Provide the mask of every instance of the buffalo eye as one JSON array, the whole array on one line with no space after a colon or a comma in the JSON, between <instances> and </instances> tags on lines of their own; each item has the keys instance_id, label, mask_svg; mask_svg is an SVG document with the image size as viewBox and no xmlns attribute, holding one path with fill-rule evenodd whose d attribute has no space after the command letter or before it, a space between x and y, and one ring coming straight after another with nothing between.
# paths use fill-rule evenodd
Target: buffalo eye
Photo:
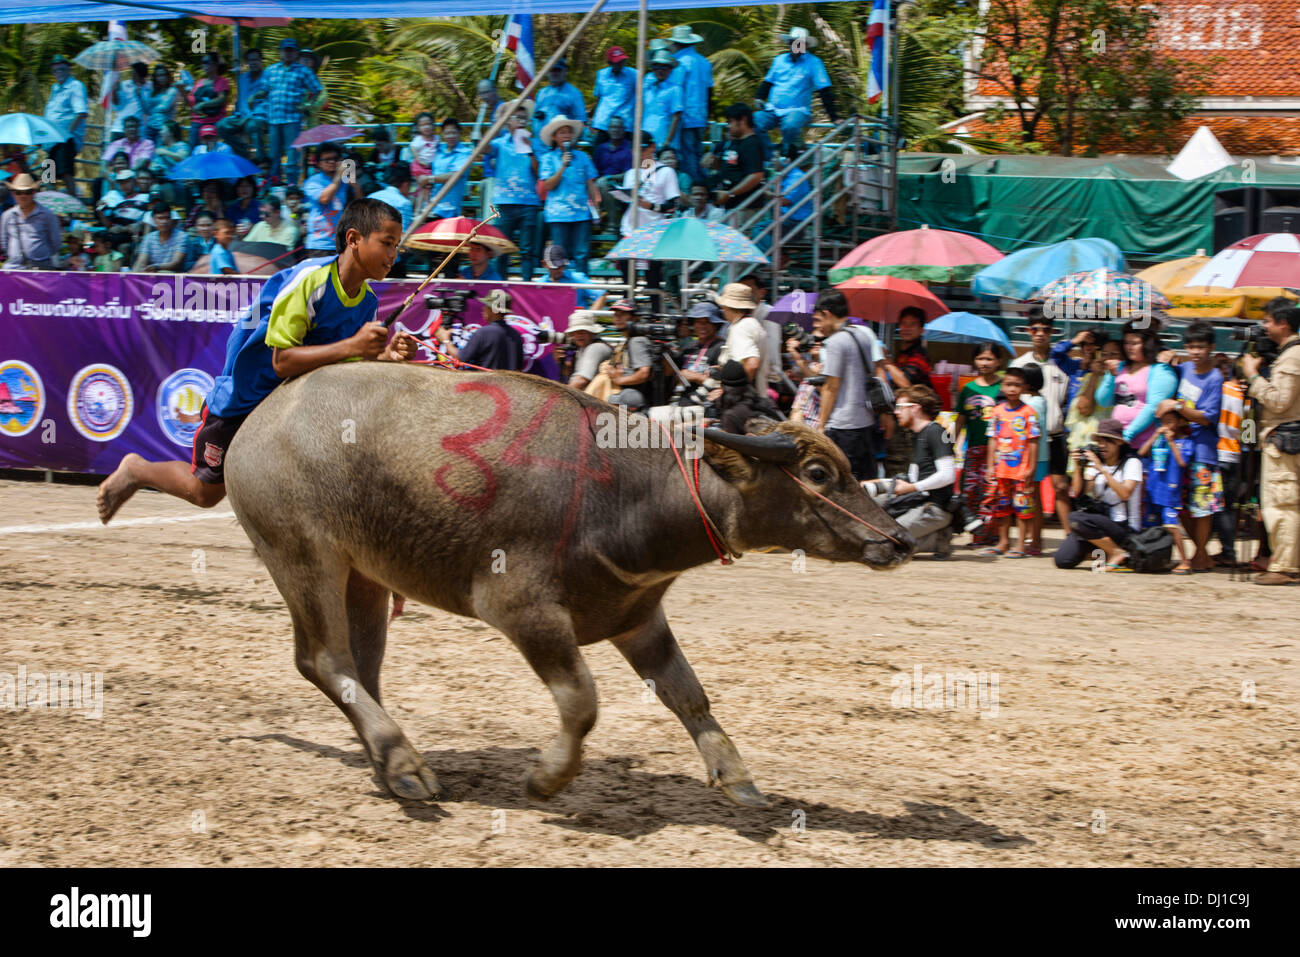
<instances>
[{"instance_id":1,"label":"buffalo eye","mask_svg":"<svg viewBox=\"0 0 1300 957\"><path fill-rule=\"evenodd\" d=\"M824 484L830 480L830 474L826 468L820 465L812 465L807 469L807 474L811 481L818 484Z\"/></svg>"}]
</instances>

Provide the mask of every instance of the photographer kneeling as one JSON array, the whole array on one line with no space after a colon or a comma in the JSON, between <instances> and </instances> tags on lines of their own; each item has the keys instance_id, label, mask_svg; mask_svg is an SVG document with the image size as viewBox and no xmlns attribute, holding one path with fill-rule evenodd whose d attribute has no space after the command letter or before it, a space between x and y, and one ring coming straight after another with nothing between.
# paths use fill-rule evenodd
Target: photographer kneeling
<instances>
[{"instance_id":1,"label":"photographer kneeling","mask_svg":"<svg viewBox=\"0 0 1300 957\"><path fill-rule=\"evenodd\" d=\"M895 406L899 424L914 433L913 457L906 480L899 478L861 482L864 489L917 540L916 551L934 551L936 558L945 559L951 556L951 538L956 530L969 531L980 526L979 519L964 507L964 499L954 495L955 469L952 442L945 429L933 420L942 410L941 400L932 388L921 384L902 388Z\"/></svg>"},{"instance_id":2,"label":"photographer kneeling","mask_svg":"<svg viewBox=\"0 0 1300 957\"><path fill-rule=\"evenodd\" d=\"M571 314L566 336L577 351L572 356L572 371L566 382L573 388L583 390L598 374L601 363L610 358L613 350L609 345L598 338L603 329L589 310L581 309Z\"/></svg>"},{"instance_id":3,"label":"photographer kneeling","mask_svg":"<svg viewBox=\"0 0 1300 957\"><path fill-rule=\"evenodd\" d=\"M635 305L631 300L621 299L611 305L616 329L626 337L625 342L615 350L613 359L601 363L600 371L606 374L611 387L620 390L606 399L612 404L628 406L629 411L641 411L649 404L646 395L652 372L653 357L650 344L645 337L628 335L630 324L635 317Z\"/></svg>"},{"instance_id":4,"label":"photographer kneeling","mask_svg":"<svg viewBox=\"0 0 1300 957\"><path fill-rule=\"evenodd\" d=\"M1107 571L1118 571L1129 555L1125 550L1130 539L1142 526L1142 464L1123 436L1124 424L1112 417L1102 421L1091 437L1093 444L1075 451L1076 466L1072 474L1070 493L1075 505L1068 517L1070 533L1053 555L1057 568L1067 569L1077 567L1095 547L1105 554ZM1087 482L1089 495L1082 495Z\"/></svg>"}]
</instances>

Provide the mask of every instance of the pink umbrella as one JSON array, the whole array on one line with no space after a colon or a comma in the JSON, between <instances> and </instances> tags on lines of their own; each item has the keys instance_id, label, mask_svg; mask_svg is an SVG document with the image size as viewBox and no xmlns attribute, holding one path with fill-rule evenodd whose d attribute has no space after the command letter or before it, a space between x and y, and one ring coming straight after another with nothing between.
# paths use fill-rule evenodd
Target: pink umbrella
<instances>
[{"instance_id":1,"label":"pink umbrella","mask_svg":"<svg viewBox=\"0 0 1300 957\"><path fill-rule=\"evenodd\" d=\"M1186 285L1225 288L1252 287L1300 287L1300 236L1289 233L1265 233L1251 236L1223 249L1186 280Z\"/></svg>"},{"instance_id":2,"label":"pink umbrella","mask_svg":"<svg viewBox=\"0 0 1300 957\"><path fill-rule=\"evenodd\" d=\"M322 144L328 142L348 140L353 137L360 135L360 131L344 125L325 124L314 127L299 134L291 144L293 148Z\"/></svg>"},{"instance_id":3,"label":"pink umbrella","mask_svg":"<svg viewBox=\"0 0 1300 957\"><path fill-rule=\"evenodd\" d=\"M1003 254L982 240L966 234L923 226L919 229L884 234L861 244L828 271L831 283L839 283L857 275L887 275L916 281L940 283L965 283L981 269L1003 258Z\"/></svg>"}]
</instances>

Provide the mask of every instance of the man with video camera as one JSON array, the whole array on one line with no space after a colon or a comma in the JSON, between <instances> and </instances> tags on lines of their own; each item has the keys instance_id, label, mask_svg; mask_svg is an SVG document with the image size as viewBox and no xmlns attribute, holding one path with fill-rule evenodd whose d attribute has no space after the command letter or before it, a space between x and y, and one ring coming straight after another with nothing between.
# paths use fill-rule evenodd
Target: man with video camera
<instances>
[{"instance_id":1,"label":"man with video camera","mask_svg":"<svg viewBox=\"0 0 1300 957\"><path fill-rule=\"evenodd\" d=\"M496 289L482 300L483 324L470 338L463 348L458 349L451 340L451 330L445 326L438 329L435 335L444 345L444 351L460 361L492 370L519 371L525 366L522 335L507 323L513 299L505 289Z\"/></svg>"},{"instance_id":2,"label":"man with video camera","mask_svg":"<svg viewBox=\"0 0 1300 957\"><path fill-rule=\"evenodd\" d=\"M1246 376L1248 395L1255 401L1259 417L1259 439L1262 463L1261 490L1262 515L1273 551L1269 570L1258 575L1253 581L1262 585L1283 585L1300 583L1300 347L1300 310L1290 299L1278 298L1267 303L1263 329L1273 348L1260 341L1254 352L1243 353L1240 365Z\"/></svg>"}]
</instances>

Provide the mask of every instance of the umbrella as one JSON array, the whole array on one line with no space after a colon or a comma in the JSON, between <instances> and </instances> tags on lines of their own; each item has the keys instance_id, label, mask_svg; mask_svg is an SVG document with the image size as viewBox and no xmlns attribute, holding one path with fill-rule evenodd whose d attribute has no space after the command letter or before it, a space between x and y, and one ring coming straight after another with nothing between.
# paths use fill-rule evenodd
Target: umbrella
<instances>
[{"instance_id":1,"label":"umbrella","mask_svg":"<svg viewBox=\"0 0 1300 957\"><path fill-rule=\"evenodd\" d=\"M322 144L327 142L344 141L356 136L361 135L360 131L344 125L326 124L314 127L299 134L290 145L294 148Z\"/></svg>"},{"instance_id":2,"label":"umbrella","mask_svg":"<svg viewBox=\"0 0 1300 957\"><path fill-rule=\"evenodd\" d=\"M1014 351L1006 334L997 324L986 318L967 312L953 312L941 316L925 325L923 331L923 339L932 342L945 342L975 344L986 342L992 342L1005 349L1008 355L1014 355Z\"/></svg>"},{"instance_id":3,"label":"umbrella","mask_svg":"<svg viewBox=\"0 0 1300 957\"><path fill-rule=\"evenodd\" d=\"M1117 246L1105 239L1085 238L1068 240L1050 245L1018 251L979 271L971 281L972 290L978 294L1024 300L1032 298L1035 292L1052 281L1071 274L1097 268L1103 268L1121 271L1126 267L1123 257Z\"/></svg>"},{"instance_id":4,"label":"umbrella","mask_svg":"<svg viewBox=\"0 0 1300 957\"><path fill-rule=\"evenodd\" d=\"M135 62L153 63L161 59L161 55L155 50L142 42L130 40L113 39L98 42L83 50L74 57L74 62L88 69L100 71L114 71L127 69Z\"/></svg>"},{"instance_id":5,"label":"umbrella","mask_svg":"<svg viewBox=\"0 0 1300 957\"><path fill-rule=\"evenodd\" d=\"M43 206L58 215L88 215L91 211L81 200L67 193L58 191L40 191L35 194L34 199Z\"/></svg>"},{"instance_id":6,"label":"umbrella","mask_svg":"<svg viewBox=\"0 0 1300 957\"><path fill-rule=\"evenodd\" d=\"M682 217L662 221L638 228L615 245L605 257L612 260L640 259L669 261L736 262L768 263L768 259L752 242L736 229L720 223L710 223L694 217Z\"/></svg>"},{"instance_id":7,"label":"umbrella","mask_svg":"<svg viewBox=\"0 0 1300 957\"><path fill-rule=\"evenodd\" d=\"M256 176L261 172L253 163L233 153L218 152L193 155L177 163L168 171L167 178L171 180L181 180L236 179L251 175Z\"/></svg>"},{"instance_id":8,"label":"umbrella","mask_svg":"<svg viewBox=\"0 0 1300 957\"><path fill-rule=\"evenodd\" d=\"M812 315L817 299L817 293L796 290L777 300L766 318L780 325L795 322L805 329L811 329Z\"/></svg>"},{"instance_id":9,"label":"umbrella","mask_svg":"<svg viewBox=\"0 0 1300 957\"><path fill-rule=\"evenodd\" d=\"M1128 318L1134 315L1149 315L1153 309L1166 310L1170 305L1169 300L1147 281L1125 273L1100 268L1066 276L1049 283L1039 291L1036 298L1042 299L1048 316L1065 318Z\"/></svg>"},{"instance_id":10,"label":"umbrella","mask_svg":"<svg viewBox=\"0 0 1300 957\"><path fill-rule=\"evenodd\" d=\"M481 225L479 221L468 217L451 217L423 225L408 237L406 246L415 249L452 251L466 239L474 229L479 228L473 241L487 247L496 255L518 251L518 247L499 230L491 225Z\"/></svg>"},{"instance_id":11,"label":"umbrella","mask_svg":"<svg viewBox=\"0 0 1300 957\"><path fill-rule=\"evenodd\" d=\"M1270 299L1289 295L1282 287L1241 287L1233 289L1190 285L1190 279L1211 259L1203 254L1160 263L1138 273L1137 277L1150 283L1170 300L1169 315L1178 318L1207 318L1238 317L1252 319L1262 319L1264 306Z\"/></svg>"},{"instance_id":12,"label":"umbrella","mask_svg":"<svg viewBox=\"0 0 1300 957\"><path fill-rule=\"evenodd\" d=\"M949 311L947 307L921 283L889 276L859 275L834 285L843 291L853 312L863 316L870 316L877 321L896 322L900 312L904 307L914 306L921 309L929 320Z\"/></svg>"},{"instance_id":13,"label":"umbrella","mask_svg":"<svg viewBox=\"0 0 1300 957\"><path fill-rule=\"evenodd\" d=\"M1254 286L1300 287L1300 236L1289 233L1261 233L1236 242L1222 250L1190 277L1188 285L1228 288Z\"/></svg>"},{"instance_id":14,"label":"umbrella","mask_svg":"<svg viewBox=\"0 0 1300 957\"><path fill-rule=\"evenodd\" d=\"M890 275L901 278L938 283L965 283L982 268L1003 259L1003 254L978 238L962 233L923 226L919 229L884 234L861 244L831 268L829 278L832 283L841 282L855 275Z\"/></svg>"},{"instance_id":15,"label":"umbrella","mask_svg":"<svg viewBox=\"0 0 1300 957\"><path fill-rule=\"evenodd\" d=\"M0 116L0 143L17 145L32 146L46 144L61 143L69 139L69 135L59 127L37 115L25 113L10 113Z\"/></svg>"}]
</instances>

